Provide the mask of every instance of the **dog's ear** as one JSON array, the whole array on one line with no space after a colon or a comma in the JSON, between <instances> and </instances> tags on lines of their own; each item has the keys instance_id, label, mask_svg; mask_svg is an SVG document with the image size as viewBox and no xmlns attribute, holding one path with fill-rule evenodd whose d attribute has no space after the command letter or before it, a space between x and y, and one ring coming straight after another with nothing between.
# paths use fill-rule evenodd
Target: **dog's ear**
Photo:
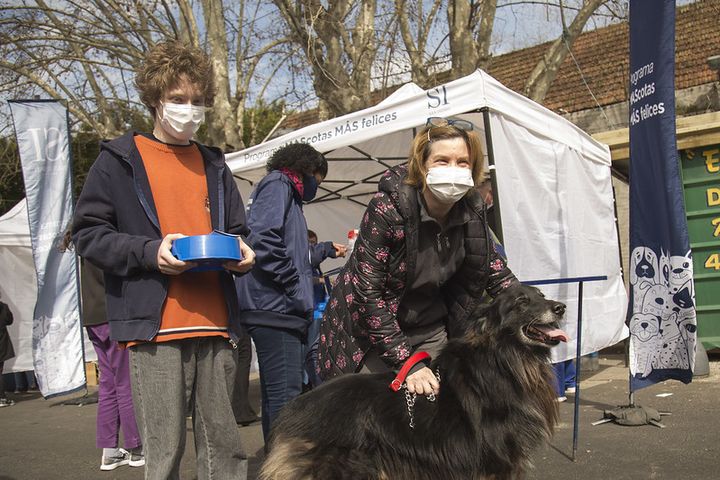
<instances>
[{"instance_id":1,"label":"dog's ear","mask_svg":"<svg viewBox=\"0 0 720 480\"><path fill-rule=\"evenodd\" d=\"M457 320L448 323L447 327L449 338L457 338L466 337L471 334L480 334L484 326L492 308L489 297L483 298L473 306L471 312L465 317L465 321L461 322Z\"/></svg>"},{"instance_id":2,"label":"dog's ear","mask_svg":"<svg viewBox=\"0 0 720 480\"><path fill-rule=\"evenodd\" d=\"M493 303L500 317L504 316L512 310L520 305L529 301L529 297L525 289L530 288L522 285L513 285L500 292Z\"/></svg>"},{"instance_id":3,"label":"dog's ear","mask_svg":"<svg viewBox=\"0 0 720 480\"><path fill-rule=\"evenodd\" d=\"M534 301L540 300L538 297L545 298L544 294L539 290L534 287L527 286L523 286L517 289L512 303L511 309L521 308L520 309L527 307Z\"/></svg>"},{"instance_id":4,"label":"dog's ear","mask_svg":"<svg viewBox=\"0 0 720 480\"><path fill-rule=\"evenodd\" d=\"M499 322L506 318L513 312L523 312L534 302L545 295L540 290L534 287L521 284L514 284L503 290L499 293L492 305L495 315L495 319Z\"/></svg>"}]
</instances>

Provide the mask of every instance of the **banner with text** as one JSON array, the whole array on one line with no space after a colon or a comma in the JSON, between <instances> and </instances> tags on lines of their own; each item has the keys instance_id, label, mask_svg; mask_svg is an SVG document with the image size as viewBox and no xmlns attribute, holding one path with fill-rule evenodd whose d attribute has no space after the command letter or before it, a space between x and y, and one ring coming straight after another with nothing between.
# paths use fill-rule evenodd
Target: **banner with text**
<instances>
[{"instance_id":1,"label":"banner with text","mask_svg":"<svg viewBox=\"0 0 720 480\"><path fill-rule=\"evenodd\" d=\"M32 344L34 368L40 390L45 398L66 394L84 388L86 382L80 313L76 254L71 251L61 251L62 239L72 220L72 172L67 108L55 101L11 101L10 104L22 167L28 207L28 216L33 256L37 278L38 293L33 315Z\"/></svg>"},{"instance_id":2,"label":"banner with text","mask_svg":"<svg viewBox=\"0 0 720 480\"><path fill-rule=\"evenodd\" d=\"M696 314L694 301L693 270L676 139L674 92L675 0L631 0L630 5L630 249L630 299L628 313L630 335L630 390L633 391L672 378L688 384L692 379L696 342Z\"/></svg>"}]
</instances>

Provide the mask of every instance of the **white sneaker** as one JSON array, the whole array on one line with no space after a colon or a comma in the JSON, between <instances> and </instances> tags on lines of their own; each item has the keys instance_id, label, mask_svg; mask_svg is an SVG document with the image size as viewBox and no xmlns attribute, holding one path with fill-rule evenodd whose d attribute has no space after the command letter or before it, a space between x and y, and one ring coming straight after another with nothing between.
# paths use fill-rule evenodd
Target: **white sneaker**
<instances>
[{"instance_id":1,"label":"white sneaker","mask_svg":"<svg viewBox=\"0 0 720 480\"><path fill-rule=\"evenodd\" d=\"M145 458L141 446L136 449L132 449L130 452L129 462L129 466L134 467L141 467L145 465Z\"/></svg>"},{"instance_id":2,"label":"white sneaker","mask_svg":"<svg viewBox=\"0 0 720 480\"><path fill-rule=\"evenodd\" d=\"M571 394L575 394L576 392L576 387L572 386L574 387L569 387L565 389L565 392Z\"/></svg>"},{"instance_id":3,"label":"white sneaker","mask_svg":"<svg viewBox=\"0 0 720 480\"><path fill-rule=\"evenodd\" d=\"M124 465L128 465L130 462L130 453L124 449L120 448L119 447L117 455L111 457L107 457L103 456L102 459L100 469L103 471L110 471ZM144 465L144 458L143 463Z\"/></svg>"},{"instance_id":4,"label":"white sneaker","mask_svg":"<svg viewBox=\"0 0 720 480\"><path fill-rule=\"evenodd\" d=\"M558 397L557 398L557 402L561 403L567 401L567 397L565 396L560 396Z\"/></svg>"}]
</instances>

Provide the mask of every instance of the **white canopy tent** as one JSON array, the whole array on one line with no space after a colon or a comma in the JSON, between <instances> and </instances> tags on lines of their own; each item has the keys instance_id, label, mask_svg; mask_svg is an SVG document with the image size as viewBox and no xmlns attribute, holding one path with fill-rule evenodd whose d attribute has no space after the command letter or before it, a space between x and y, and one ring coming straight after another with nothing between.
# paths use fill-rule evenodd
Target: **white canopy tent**
<instances>
[{"instance_id":1,"label":"white canopy tent","mask_svg":"<svg viewBox=\"0 0 720 480\"><path fill-rule=\"evenodd\" d=\"M276 149L293 142L306 142L323 152L329 161L329 173L316 198L305 210L309 228L316 231L320 239L344 242L348 230L357 228L367 202L376 191L378 178L388 167L405 162L413 136L430 116L462 118L473 122L482 139L488 138L496 174L496 200L502 214L502 230L510 267L521 281L560 282L540 286L548 295L569 305L564 328L573 340L553 351L555 361L574 357L574 340L577 336L578 283L563 283L565 278L608 277L583 286L583 308L582 354L587 354L616 343L629 335L624 323L627 298L621 275L620 258L612 189L609 149L561 117L505 87L484 72L477 71L467 77L424 91L413 84L406 85L376 106L304 128L248 149L227 155L227 160L246 200L254 184L265 174L265 163ZM343 263L336 260L325 268Z\"/></svg>"},{"instance_id":2,"label":"white canopy tent","mask_svg":"<svg viewBox=\"0 0 720 480\"><path fill-rule=\"evenodd\" d=\"M8 304L14 316L14 323L8 328L16 355L13 359L7 361L4 366L4 373L33 370L32 343L32 326L33 312L37 298L37 279L33 261L26 201L23 199L4 215L0 219L0 300ZM97 357L90 341L84 336L85 361L95 361Z\"/></svg>"}]
</instances>

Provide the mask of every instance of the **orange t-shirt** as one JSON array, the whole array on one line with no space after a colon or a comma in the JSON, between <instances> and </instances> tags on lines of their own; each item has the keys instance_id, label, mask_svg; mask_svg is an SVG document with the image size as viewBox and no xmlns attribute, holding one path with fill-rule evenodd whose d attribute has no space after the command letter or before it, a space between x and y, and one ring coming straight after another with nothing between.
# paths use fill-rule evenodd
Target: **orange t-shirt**
<instances>
[{"instance_id":1,"label":"orange t-shirt","mask_svg":"<svg viewBox=\"0 0 720 480\"><path fill-rule=\"evenodd\" d=\"M185 235L204 235L212 231L208 192L203 159L197 145L181 146L168 145L136 134L135 141L146 170L159 220L162 236L172 233L181 233ZM205 272L185 272L176 276L170 276L167 298L163 307L160 329L153 341L160 342L188 338L210 336L222 336L228 339L228 310L220 282L219 271Z\"/></svg>"}]
</instances>

